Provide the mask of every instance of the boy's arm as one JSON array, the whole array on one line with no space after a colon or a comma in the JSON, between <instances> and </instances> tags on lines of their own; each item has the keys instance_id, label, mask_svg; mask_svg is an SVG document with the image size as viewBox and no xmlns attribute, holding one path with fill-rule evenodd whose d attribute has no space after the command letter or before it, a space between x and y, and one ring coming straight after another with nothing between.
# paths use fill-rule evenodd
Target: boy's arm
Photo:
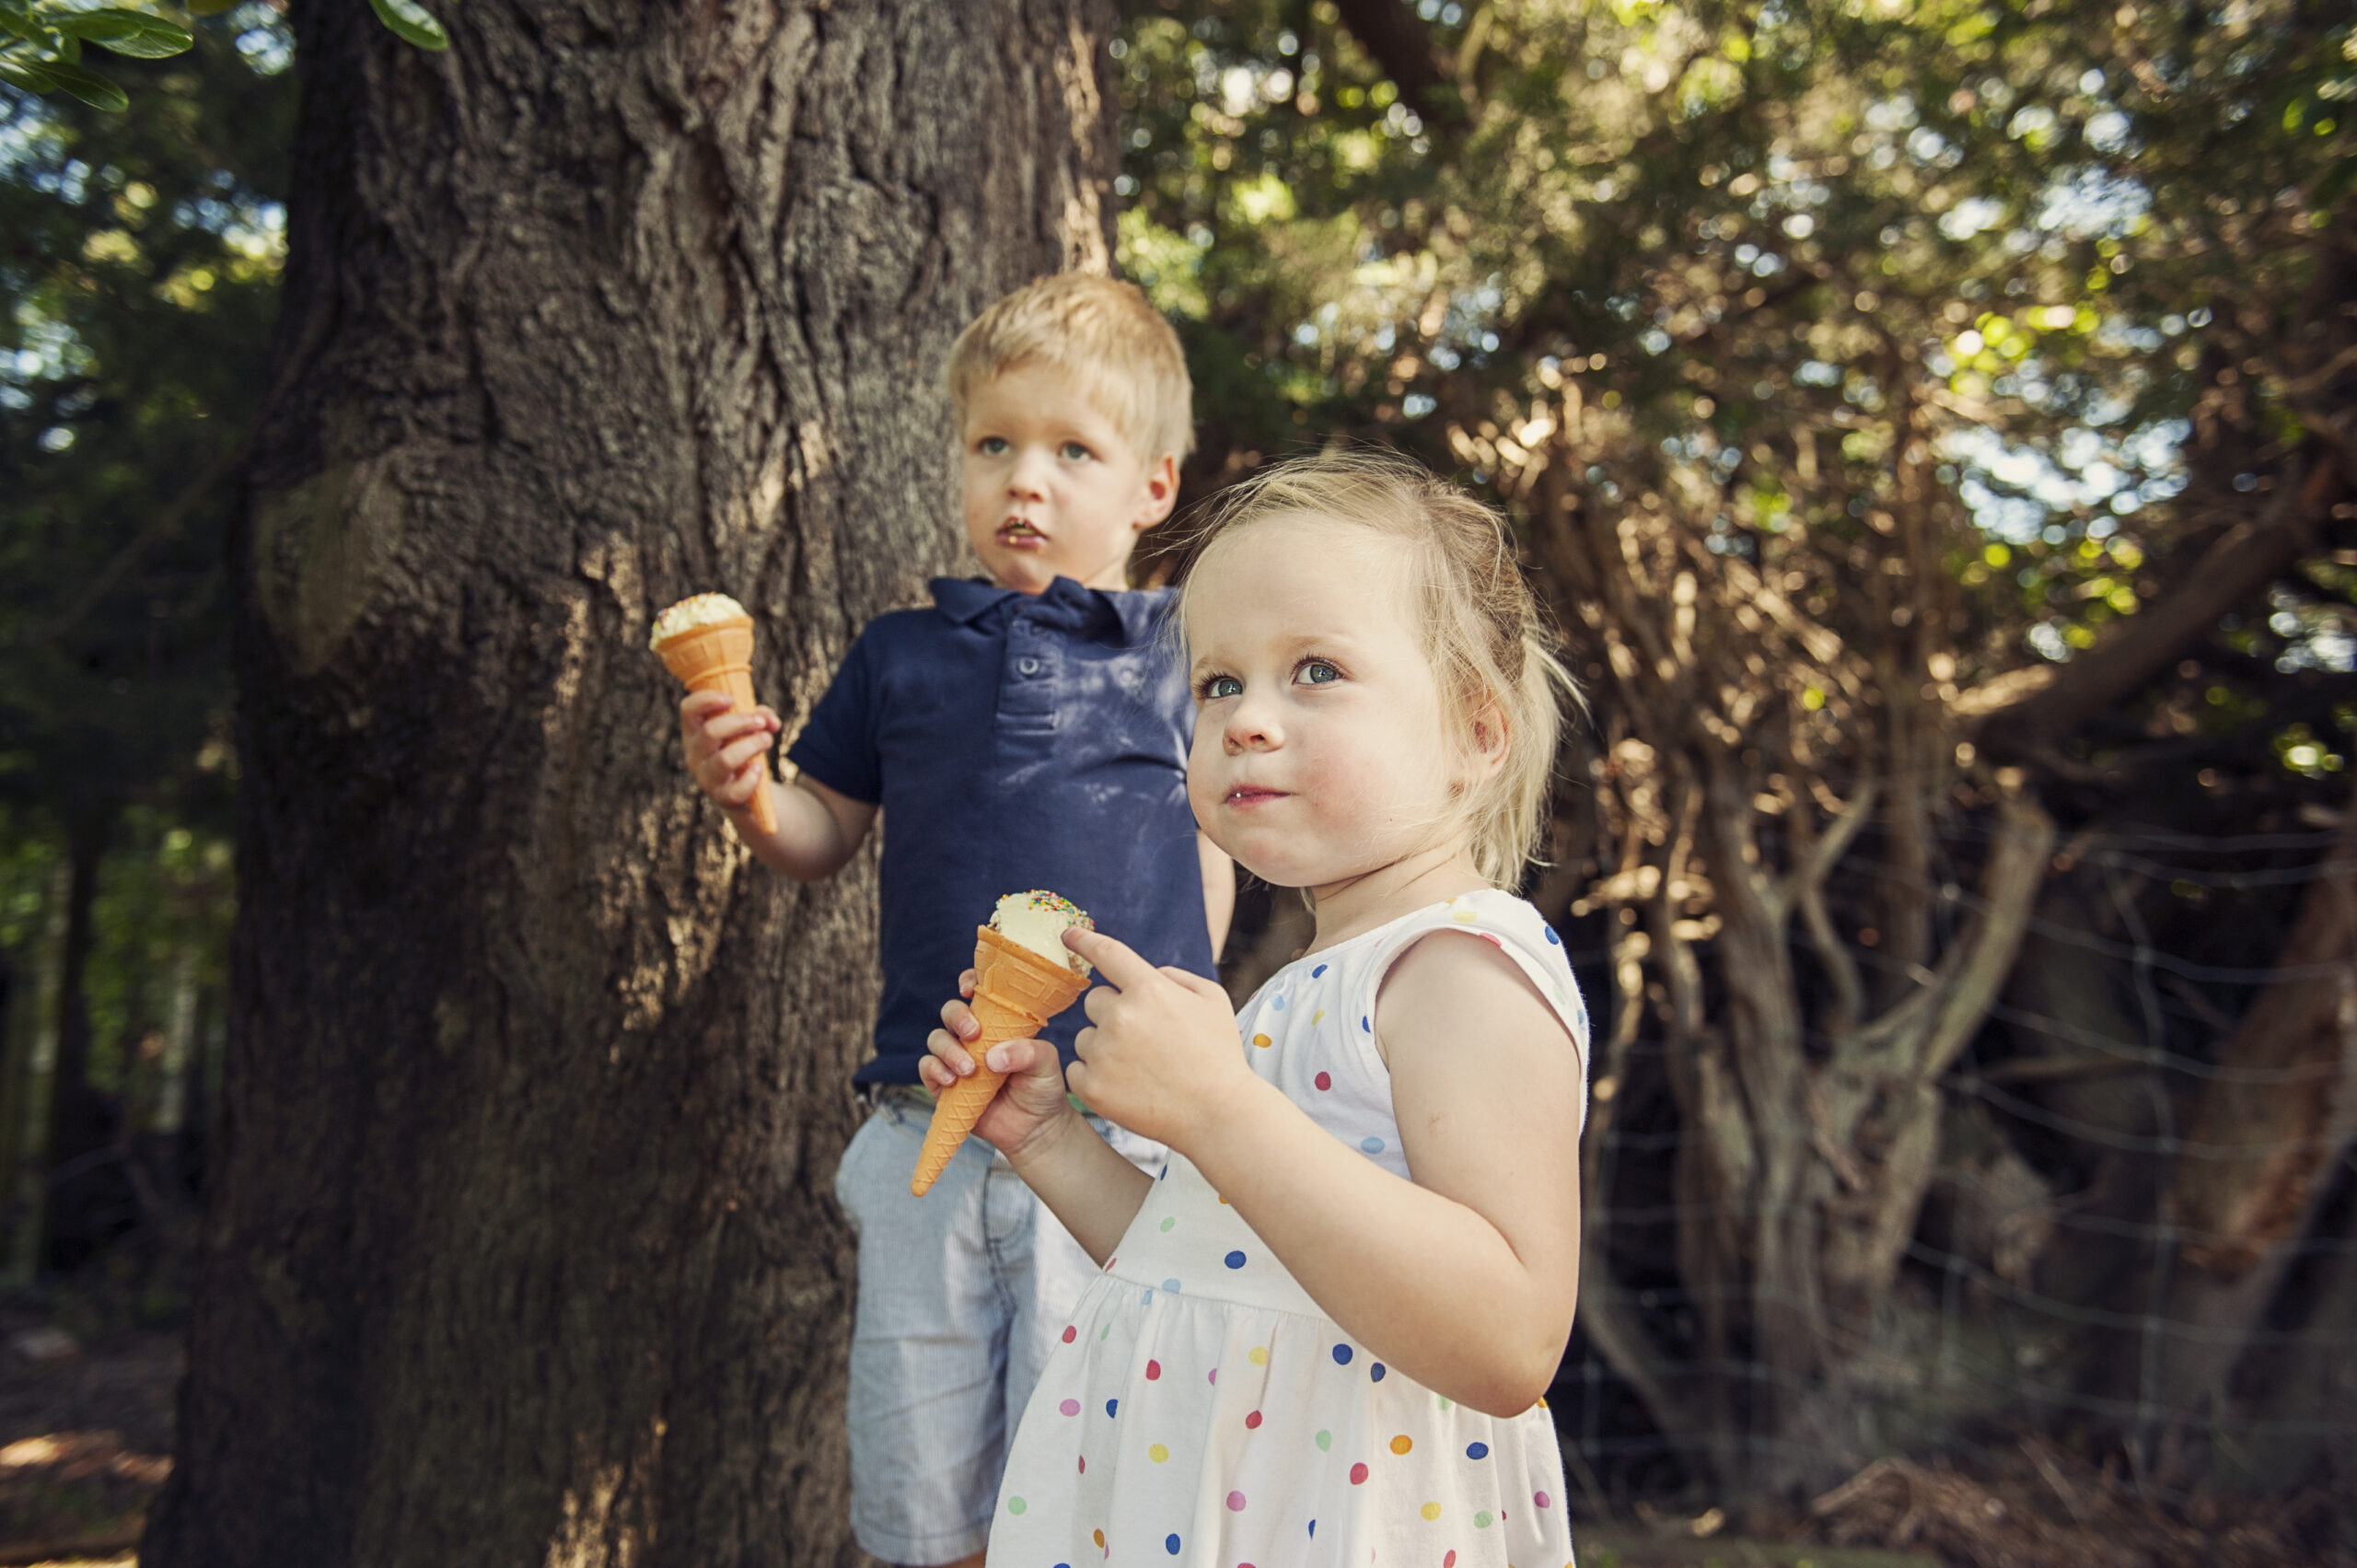
<instances>
[{"instance_id":1,"label":"boy's arm","mask_svg":"<svg viewBox=\"0 0 2357 1568\"><path fill-rule=\"evenodd\" d=\"M826 878L841 868L858 849L879 811L877 805L853 799L802 775L784 785L764 776L760 786L772 792L779 830L774 836L764 833L755 822L749 799L744 806L726 808L733 827L760 861L784 876L804 883Z\"/></svg>"},{"instance_id":2,"label":"boy's arm","mask_svg":"<svg viewBox=\"0 0 2357 1568\"><path fill-rule=\"evenodd\" d=\"M1230 929L1236 899L1236 882L1233 860L1199 830L1198 842L1204 900L1213 962L1218 962L1224 955L1225 942Z\"/></svg>"},{"instance_id":3,"label":"boy's arm","mask_svg":"<svg viewBox=\"0 0 2357 1568\"><path fill-rule=\"evenodd\" d=\"M857 850L877 813L877 806L847 796L804 775L782 787L770 776L766 756L782 726L776 714L764 705L749 714L737 712L725 691L691 691L680 703L680 720L688 770L699 787L725 811L739 837L765 865L800 882L822 879L842 867ZM764 831L755 822L753 803L759 791L770 791L779 829L774 835Z\"/></svg>"}]
</instances>

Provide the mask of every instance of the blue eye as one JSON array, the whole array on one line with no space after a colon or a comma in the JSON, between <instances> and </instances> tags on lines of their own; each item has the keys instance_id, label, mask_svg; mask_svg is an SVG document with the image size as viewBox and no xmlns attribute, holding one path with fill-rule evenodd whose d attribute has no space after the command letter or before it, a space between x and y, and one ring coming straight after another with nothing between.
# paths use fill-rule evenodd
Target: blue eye
<instances>
[{"instance_id":1,"label":"blue eye","mask_svg":"<svg viewBox=\"0 0 2357 1568\"><path fill-rule=\"evenodd\" d=\"M1070 461L1084 461L1093 457L1093 452L1079 441L1066 441L1060 449L1063 459Z\"/></svg>"},{"instance_id":2,"label":"blue eye","mask_svg":"<svg viewBox=\"0 0 2357 1568\"><path fill-rule=\"evenodd\" d=\"M1314 684L1330 683L1341 679L1341 673L1335 666L1322 659L1312 659L1304 662L1297 673L1297 679L1306 683Z\"/></svg>"},{"instance_id":3,"label":"blue eye","mask_svg":"<svg viewBox=\"0 0 2357 1568\"><path fill-rule=\"evenodd\" d=\"M1003 455L1007 449L1007 444L1004 438L993 436L981 438L977 444L977 450L983 455L992 456Z\"/></svg>"},{"instance_id":4,"label":"blue eye","mask_svg":"<svg viewBox=\"0 0 2357 1568\"><path fill-rule=\"evenodd\" d=\"M1200 695L1202 700L1208 701L1237 695L1242 691L1241 682L1232 676L1215 675L1207 678L1201 683Z\"/></svg>"}]
</instances>

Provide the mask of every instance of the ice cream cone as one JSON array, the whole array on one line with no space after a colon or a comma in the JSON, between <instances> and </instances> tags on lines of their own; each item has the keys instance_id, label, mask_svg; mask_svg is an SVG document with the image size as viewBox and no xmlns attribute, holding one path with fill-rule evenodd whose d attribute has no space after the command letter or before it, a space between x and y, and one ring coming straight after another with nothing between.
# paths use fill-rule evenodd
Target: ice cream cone
<instances>
[{"instance_id":1,"label":"ice cream cone","mask_svg":"<svg viewBox=\"0 0 2357 1568\"><path fill-rule=\"evenodd\" d=\"M974 1039L961 1042L976 1063L975 1074L939 1092L910 1187L913 1195L923 1196L946 1167L999 1088L1004 1075L982 1064L985 1052L1004 1040L1036 1038L1041 1026L1077 999L1090 983L1088 977L1010 941L988 926L978 927L976 990L970 1005L981 1028Z\"/></svg>"},{"instance_id":2,"label":"ice cream cone","mask_svg":"<svg viewBox=\"0 0 2357 1568\"><path fill-rule=\"evenodd\" d=\"M717 691L728 693L739 712L751 713L757 705L749 665L753 641L753 622L748 615L696 625L657 644L655 650L671 672L692 691ZM777 822L768 784L767 759L763 759L763 786L753 796L753 819L765 832L776 833Z\"/></svg>"}]
</instances>

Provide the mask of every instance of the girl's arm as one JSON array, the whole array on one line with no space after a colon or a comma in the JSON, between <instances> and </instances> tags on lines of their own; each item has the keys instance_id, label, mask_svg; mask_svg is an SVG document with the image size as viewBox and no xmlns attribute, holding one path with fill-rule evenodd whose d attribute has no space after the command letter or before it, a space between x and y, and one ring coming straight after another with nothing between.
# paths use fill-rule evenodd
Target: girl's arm
<instances>
[{"instance_id":1,"label":"girl's arm","mask_svg":"<svg viewBox=\"0 0 2357 1568\"><path fill-rule=\"evenodd\" d=\"M1076 933L1066 939L1123 992L1093 993L1074 1087L1102 1112L1188 1155L1334 1321L1379 1358L1443 1394L1495 1416L1518 1414L1542 1395L1561 1359L1575 1306L1580 1231L1576 1139L1581 1064L1563 1025L1511 960L1484 941L1442 933L1419 942L1393 966L1379 997L1376 1026L1392 1074L1394 1109L1415 1182L1401 1180L1333 1138L1240 1060L1231 1026L1217 1045L1199 1015L1205 1000L1105 939Z\"/></svg>"}]
</instances>

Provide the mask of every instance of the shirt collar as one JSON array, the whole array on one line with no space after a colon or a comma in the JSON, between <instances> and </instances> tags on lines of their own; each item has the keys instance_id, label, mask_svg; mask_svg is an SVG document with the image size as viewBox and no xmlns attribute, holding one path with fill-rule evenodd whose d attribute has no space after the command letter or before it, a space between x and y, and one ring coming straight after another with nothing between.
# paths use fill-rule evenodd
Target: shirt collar
<instances>
[{"instance_id":1,"label":"shirt collar","mask_svg":"<svg viewBox=\"0 0 2357 1568\"><path fill-rule=\"evenodd\" d=\"M1036 599L1055 621L1096 638L1134 645L1149 640L1155 633L1157 620L1168 597L1167 591L1141 590L1112 592L1086 587L1071 578L1059 575ZM936 606L955 622L970 625L1004 600L1028 597L983 579L936 577L929 583Z\"/></svg>"}]
</instances>

